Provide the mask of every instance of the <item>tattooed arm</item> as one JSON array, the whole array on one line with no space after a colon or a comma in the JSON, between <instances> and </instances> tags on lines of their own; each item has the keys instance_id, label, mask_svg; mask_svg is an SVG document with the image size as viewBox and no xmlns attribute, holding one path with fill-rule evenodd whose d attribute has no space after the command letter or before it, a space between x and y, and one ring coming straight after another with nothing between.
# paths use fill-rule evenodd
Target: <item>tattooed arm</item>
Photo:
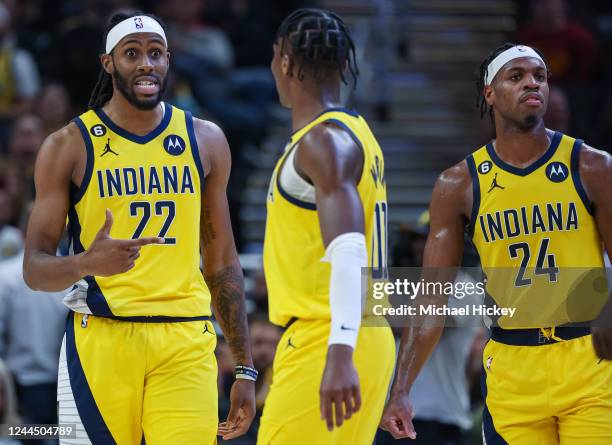
<instances>
[{"instance_id":1,"label":"tattooed arm","mask_svg":"<svg viewBox=\"0 0 612 445\"><path fill-rule=\"evenodd\" d=\"M212 306L215 317L219 323L237 364L253 367L245 308L243 274L238 259L232 232L226 192L231 162L229 146L223 132L214 124L194 118L194 127L206 178L202 196L200 223L201 247L204 263L204 277L212 296ZM227 421L220 424L219 432L226 439L238 437L247 431L255 414L254 382L237 378L231 390L231 406Z\"/></svg>"}]
</instances>

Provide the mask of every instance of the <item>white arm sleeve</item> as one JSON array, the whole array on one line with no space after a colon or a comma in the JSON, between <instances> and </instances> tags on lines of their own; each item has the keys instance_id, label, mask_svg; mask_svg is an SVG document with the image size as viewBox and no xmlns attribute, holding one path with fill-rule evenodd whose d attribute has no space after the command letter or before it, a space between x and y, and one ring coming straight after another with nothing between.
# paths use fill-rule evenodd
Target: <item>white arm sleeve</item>
<instances>
[{"instance_id":1,"label":"white arm sleeve","mask_svg":"<svg viewBox=\"0 0 612 445\"><path fill-rule=\"evenodd\" d=\"M356 343L361 320L362 308L361 268L367 266L367 253L364 233L351 232L339 235L330 243L326 251L326 255L323 260L331 263L330 293L331 327L328 344L345 344L354 348Z\"/></svg>"}]
</instances>

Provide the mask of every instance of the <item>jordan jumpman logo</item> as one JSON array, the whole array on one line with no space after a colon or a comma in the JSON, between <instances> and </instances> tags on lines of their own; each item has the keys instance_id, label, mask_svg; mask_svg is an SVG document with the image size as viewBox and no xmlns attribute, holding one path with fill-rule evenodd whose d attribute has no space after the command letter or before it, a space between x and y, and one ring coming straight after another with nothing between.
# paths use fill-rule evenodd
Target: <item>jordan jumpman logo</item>
<instances>
[{"instance_id":1,"label":"jordan jumpman logo","mask_svg":"<svg viewBox=\"0 0 612 445\"><path fill-rule=\"evenodd\" d=\"M102 152L101 157L109 153L112 153L118 156L118 153L117 153L111 149L110 144L110 140L108 137L107 141L106 145L105 145L103 153Z\"/></svg>"},{"instance_id":2,"label":"jordan jumpman logo","mask_svg":"<svg viewBox=\"0 0 612 445\"><path fill-rule=\"evenodd\" d=\"M497 183L497 174L496 172L490 188L488 192L489 193L495 188L505 189L506 188L502 186Z\"/></svg>"}]
</instances>

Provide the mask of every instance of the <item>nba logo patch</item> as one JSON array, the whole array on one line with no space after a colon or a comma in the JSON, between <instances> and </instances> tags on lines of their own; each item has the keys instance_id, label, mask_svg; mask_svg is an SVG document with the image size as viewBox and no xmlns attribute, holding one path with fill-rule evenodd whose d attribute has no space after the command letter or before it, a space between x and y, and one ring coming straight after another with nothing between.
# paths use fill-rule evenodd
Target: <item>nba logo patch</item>
<instances>
[{"instance_id":1,"label":"nba logo patch","mask_svg":"<svg viewBox=\"0 0 612 445\"><path fill-rule=\"evenodd\" d=\"M173 156L177 156L183 153L186 147L185 141L181 137L177 135L172 134L167 136L164 140L163 145L166 152Z\"/></svg>"},{"instance_id":2,"label":"nba logo patch","mask_svg":"<svg viewBox=\"0 0 612 445\"><path fill-rule=\"evenodd\" d=\"M144 26L141 17L135 17L134 20L135 25L136 29L142 29Z\"/></svg>"},{"instance_id":3,"label":"nba logo patch","mask_svg":"<svg viewBox=\"0 0 612 445\"><path fill-rule=\"evenodd\" d=\"M493 359L493 357L489 356L486 363L486 367L489 371L490 370Z\"/></svg>"},{"instance_id":4,"label":"nba logo patch","mask_svg":"<svg viewBox=\"0 0 612 445\"><path fill-rule=\"evenodd\" d=\"M549 180L556 183L562 182L567 178L569 174L569 170L567 166L560 162L552 162L546 166L546 175Z\"/></svg>"}]
</instances>

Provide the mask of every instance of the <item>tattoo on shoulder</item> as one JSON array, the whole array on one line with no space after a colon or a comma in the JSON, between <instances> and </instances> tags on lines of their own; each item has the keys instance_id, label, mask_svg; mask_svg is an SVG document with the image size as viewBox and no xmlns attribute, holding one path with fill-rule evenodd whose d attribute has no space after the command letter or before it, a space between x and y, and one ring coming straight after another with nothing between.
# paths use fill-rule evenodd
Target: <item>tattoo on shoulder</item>
<instances>
[{"instance_id":1,"label":"tattoo on shoulder","mask_svg":"<svg viewBox=\"0 0 612 445\"><path fill-rule=\"evenodd\" d=\"M201 241L203 245L207 245L216 239L216 233L212 221L211 214L211 210L209 206L204 206L201 218L200 229L201 237Z\"/></svg>"}]
</instances>

